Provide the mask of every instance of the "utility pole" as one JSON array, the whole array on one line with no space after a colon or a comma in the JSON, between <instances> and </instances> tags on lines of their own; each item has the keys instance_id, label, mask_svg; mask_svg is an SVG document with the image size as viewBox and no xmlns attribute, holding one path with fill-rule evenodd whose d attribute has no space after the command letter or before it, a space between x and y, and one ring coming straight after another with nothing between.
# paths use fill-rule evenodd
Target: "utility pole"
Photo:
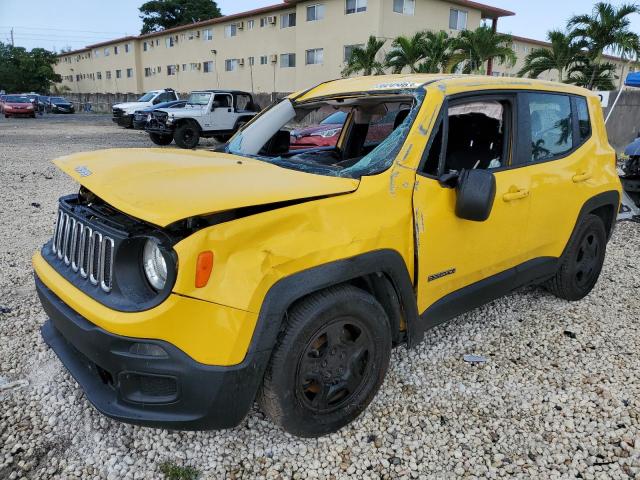
<instances>
[{"instance_id":1,"label":"utility pole","mask_svg":"<svg viewBox=\"0 0 640 480\"><path fill-rule=\"evenodd\" d=\"M10 31L11 41L11 43L12 47L16 46L14 44L14 33L13 26Z\"/></svg>"}]
</instances>

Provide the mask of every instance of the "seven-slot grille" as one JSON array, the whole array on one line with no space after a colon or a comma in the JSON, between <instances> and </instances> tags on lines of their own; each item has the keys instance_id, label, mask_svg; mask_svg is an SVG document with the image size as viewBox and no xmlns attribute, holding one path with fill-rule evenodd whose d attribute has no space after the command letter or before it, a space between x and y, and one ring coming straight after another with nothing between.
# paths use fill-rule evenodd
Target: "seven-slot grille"
<instances>
[{"instance_id":1,"label":"seven-slot grille","mask_svg":"<svg viewBox=\"0 0 640 480\"><path fill-rule=\"evenodd\" d=\"M110 292L112 288L112 282L114 251L114 240L71 216L60 209L56 222L52 244L52 252L67 266L75 273L79 273L82 278L88 278L93 285L99 285L103 291Z\"/></svg>"}]
</instances>

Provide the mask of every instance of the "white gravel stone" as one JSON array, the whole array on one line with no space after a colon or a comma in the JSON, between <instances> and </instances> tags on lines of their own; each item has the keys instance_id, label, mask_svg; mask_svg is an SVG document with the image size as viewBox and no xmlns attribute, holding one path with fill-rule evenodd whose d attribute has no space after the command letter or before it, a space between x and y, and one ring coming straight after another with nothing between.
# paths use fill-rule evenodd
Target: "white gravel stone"
<instances>
[{"instance_id":1,"label":"white gravel stone","mask_svg":"<svg viewBox=\"0 0 640 480\"><path fill-rule=\"evenodd\" d=\"M294 438L275 427L256 409L234 430L203 432L173 432L125 425L104 417L89 405L81 390L40 338L39 327L46 320L33 287L30 255L51 237L58 196L77 190L77 186L50 163L53 158L73 152L103 148L152 146L144 133L116 128L107 116L78 115L7 121L0 117L0 306L10 311L0 314L0 377L4 383L27 380L26 386L0 391L0 478L159 479L161 464L167 461L199 471L202 478L440 479L457 477L492 478L511 476L522 478L640 478L640 227L633 223L619 223L610 244L602 275L594 291L581 302L567 303L538 288L527 288L460 317L427 333L422 344L410 351L403 346L394 351L388 376L379 394L360 418L336 434L312 440ZM484 364L467 364L462 357L470 352L487 358Z\"/></svg>"}]
</instances>

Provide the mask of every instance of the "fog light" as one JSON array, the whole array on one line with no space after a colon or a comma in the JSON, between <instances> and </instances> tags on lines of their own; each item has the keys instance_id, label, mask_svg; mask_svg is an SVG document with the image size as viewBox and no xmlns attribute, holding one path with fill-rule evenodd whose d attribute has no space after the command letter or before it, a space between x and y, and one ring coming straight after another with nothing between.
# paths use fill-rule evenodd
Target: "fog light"
<instances>
[{"instance_id":1,"label":"fog light","mask_svg":"<svg viewBox=\"0 0 640 480\"><path fill-rule=\"evenodd\" d=\"M149 343L135 343L130 346L129 351L131 353L137 355L155 357L168 357L167 352L161 347L157 345Z\"/></svg>"}]
</instances>

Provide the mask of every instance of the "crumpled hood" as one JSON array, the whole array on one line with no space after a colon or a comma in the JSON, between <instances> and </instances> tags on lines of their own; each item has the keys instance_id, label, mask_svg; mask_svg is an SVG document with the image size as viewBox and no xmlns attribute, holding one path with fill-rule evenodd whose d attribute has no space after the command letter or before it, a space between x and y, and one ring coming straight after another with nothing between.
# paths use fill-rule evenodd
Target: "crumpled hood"
<instances>
[{"instance_id":1,"label":"crumpled hood","mask_svg":"<svg viewBox=\"0 0 640 480\"><path fill-rule=\"evenodd\" d=\"M284 168L262 161L221 153L172 149L112 149L74 154L53 160L55 165L96 195L120 211L158 226L165 226L181 219L244 207L351 192L357 189L359 181L354 179L317 175Z\"/></svg>"}]
</instances>

